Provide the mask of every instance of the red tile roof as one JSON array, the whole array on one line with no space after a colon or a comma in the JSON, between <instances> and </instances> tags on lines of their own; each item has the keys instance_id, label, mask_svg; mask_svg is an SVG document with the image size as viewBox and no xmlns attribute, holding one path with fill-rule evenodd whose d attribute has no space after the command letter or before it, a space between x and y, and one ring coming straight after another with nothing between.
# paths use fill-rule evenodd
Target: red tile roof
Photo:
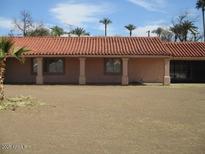
<instances>
[{"instance_id":1,"label":"red tile roof","mask_svg":"<svg viewBox=\"0 0 205 154\"><path fill-rule=\"evenodd\" d=\"M167 49L171 54L174 57L205 57L205 43L199 42L181 42L177 43L171 42L173 43L164 43Z\"/></svg>"},{"instance_id":2,"label":"red tile roof","mask_svg":"<svg viewBox=\"0 0 205 154\"><path fill-rule=\"evenodd\" d=\"M73 55L77 56L82 55L100 56L113 55L126 55L133 56L131 55L142 56L169 56L170 54L159 38L153 37L147 38L149 37L14 37L13 39L15 42L15 46L20 47L25 46L32 51L27 54L32 55Z\"/></svg>"},{"instance_id":3,"label":"red tile roof","mask_svg":"<svg viewBox=\"0 0 205 154\"><path fill-rule=\"evenodd\" d=\"M180 43L172 42L173 43L167 42L162 42L159 38L155 37L14 37L12 38L15 42L15 46L20 47L24 46L31 50L31 51L26 54L31 55L60 55L83 56L114 56L162 56L183 57L205 57L205 43L199 42L178 42Z\"/></svg>"}]
</instances>

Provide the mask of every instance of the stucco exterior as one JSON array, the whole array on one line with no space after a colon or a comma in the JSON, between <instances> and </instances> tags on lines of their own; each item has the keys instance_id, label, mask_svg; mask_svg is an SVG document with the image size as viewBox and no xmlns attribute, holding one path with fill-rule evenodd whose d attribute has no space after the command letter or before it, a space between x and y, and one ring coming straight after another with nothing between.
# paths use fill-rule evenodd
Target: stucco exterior
<instances>
[{"instance_id":1,"label":"stucco exterior","mask_svg":"<svg viewBox=\"0 0 205 154\"><path fill-rule=\"evenodd\" d=\"M29 58L27 58L24 64L20 63L20 62L13 58L8 58L6 64L5 81L7 83L15 83L20 84L24 83L27 84L31 84L36 82L36 77L33 73L32 75L31 67L32 65L31 63L31 59Z\"/></svg>"},{"instance_id":2,"label":"stucco exterior","mask_svg":"<svg viewBox=\"0 0 205 154\"><path fill-rule=\"evenodd\" d=\"M128 63L128 75L129 83L144 82L159 83L163 83L164 77L164 58L129 58ZM122 74L115 75L111 74L105 74L105 68L104 64L105 58L86 58L85 63L85 76L87 84L120 84L122 80ZM19 63L18 61L13 58L9 58L7 62L7 68L5 76L5 82L8 83L31 84L36 84L36 75L32 73L32 62L31 58L27 58L24 64ZM79 80L79 75L80 69L79 58L65 58L64 73L55 75L51 74L47 74L43 73L43 82L46 84L78 84Z\"/></svg>"},{"instance_id":3,"label":"stucco exterior","mask_svg":"<svg viewBox=\"0 0 205 154\"><path fill-rule=\"evenodd\" d=\"M121 76L123 75L113 75L107 74L105 73L104 62L105 59L103 58L87 58L86 63L86 79L87 83L96 84L94 83L104 84L102 83L107 84L120 84L121 82Z\"/></svg>"},{"instance_id":4,"label":"stucco exterior","mask_svg":"<svg viewBox=\"0 0 205 154\"><path fill-rule=\"evenodd\" d=\"M78 84L79 72L79 62L78 58L65 58L65 62L64 69L65 69L63 74L54 75L52 74L45 74L44 72L44 83L49 84Z\"/></svg>"},{"instance_id":5,"label":"stucco exterior","mask_svg":"<svg viewBox=\"0 0 205 154\"><path fill-rule=\"evenodd\" d=\"M138 82L155 83L163 83L164 77L164 59L152 58L131 58L129 61L129 82L132 83Z\"/></svg>"}]
</instances>

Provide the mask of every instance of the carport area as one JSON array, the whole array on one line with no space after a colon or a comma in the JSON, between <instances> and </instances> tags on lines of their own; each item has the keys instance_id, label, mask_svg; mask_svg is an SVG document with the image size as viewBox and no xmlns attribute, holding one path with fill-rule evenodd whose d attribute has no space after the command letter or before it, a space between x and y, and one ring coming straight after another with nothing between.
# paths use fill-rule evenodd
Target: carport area
<instances>
[{"instance_id":1,"label":"carport area","mask_svg":"<svg viewBox=\"0 0 205 154\"><path fill-rule=\"evenodd\" d=\"M170 64L170 71L171 83L205 83L205 43L203 42L173 42L171 43L169 42L164 44L171 55Z\"/></svg>"},{"instance_id":2,"label":"carport area","mask_svg":"<svg viewBox=\"0 0 205 154\"><path fill-rule=\"evenodd\" d=\"M174 83L205 83L205 60L172 60L170 64L170 68L171 82Z\"/></svg>"}]
</instances>

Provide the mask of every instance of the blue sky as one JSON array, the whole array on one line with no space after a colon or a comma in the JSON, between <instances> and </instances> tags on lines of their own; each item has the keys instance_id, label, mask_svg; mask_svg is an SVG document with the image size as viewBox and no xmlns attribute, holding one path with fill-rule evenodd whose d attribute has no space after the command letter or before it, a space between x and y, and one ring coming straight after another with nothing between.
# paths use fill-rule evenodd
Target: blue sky
<instances>
[{"instance_id":1,"label":"blue sky","mask_svg":"<svg viewBox=\"0 0 205 154\"><path fill-rule=\"evenodd\" d=\"M170 25L173 18L181 14L186 11L188 11L190 16L199 18L196 23L201 29L201 11L196 10L195 7L196 0L1 0L0 19L0 35L6 35L9 33L9 29L14 29L12 22L13 18L18 18L20 11L25 10L30 11L35 22L43 22L47 27L51 27L55 25L61 26L67 30L74 28L76 26L84 27L92 35L103 35L103 27L98 21L104 17L109 17L113 22L109 27L108 35L121 35L125 36L129 34L124 27L125 25L129 24L133 24L137 26L137 30L135 30L134 35L139 36L146 36L146 31L155 29L159 26L166 27Z\"/></svg>"}]
</instances>

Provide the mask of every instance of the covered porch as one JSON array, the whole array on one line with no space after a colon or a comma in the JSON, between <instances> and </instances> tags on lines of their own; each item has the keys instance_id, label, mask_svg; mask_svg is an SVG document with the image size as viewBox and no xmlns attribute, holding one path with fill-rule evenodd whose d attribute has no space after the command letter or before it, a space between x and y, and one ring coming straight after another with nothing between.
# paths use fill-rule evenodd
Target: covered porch
<instances>
[{"instance_id":1,"label":"covered porch","mask_svg":"<svg viewBox=\"0 0 205 154\"><path fill-rule=\"evenodd\" d=\"M89 84L117 84L126 85L140 83L161 83L165 85L170 85L170 77L169 73L170 61L168 58L160 57L156 58L152 57L119 57L115 56L103 57L89 57L83 56L85 57L27 57L25 64L21 64L17 62L13 59L10 59L7 64L6 81L8 83L18 83L22 84L27 83L42 85L43 84L78 84L82 85ZM15 74L15 77L12 75Z\"/></svg>"}]
</instances>

